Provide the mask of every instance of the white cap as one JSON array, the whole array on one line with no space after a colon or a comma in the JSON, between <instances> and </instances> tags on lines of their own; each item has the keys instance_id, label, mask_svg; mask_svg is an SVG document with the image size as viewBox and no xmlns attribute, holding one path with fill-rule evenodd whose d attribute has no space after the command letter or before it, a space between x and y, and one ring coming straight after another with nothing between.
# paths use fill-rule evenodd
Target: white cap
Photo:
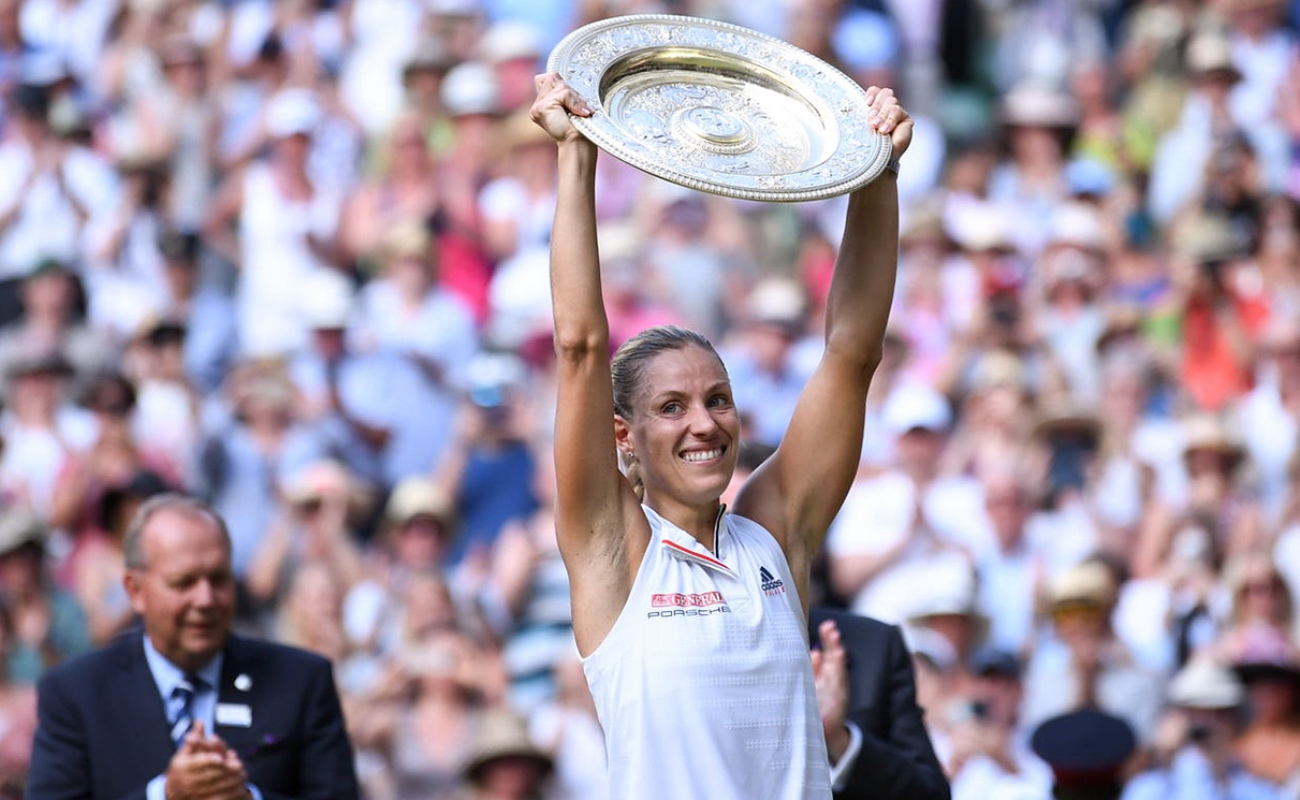
<instances>
[{"instance_id":1,"label":"white cap","mask_svg":"<svg viewBox=\"0 0 1300 800\"><path fill-rule=\"evenodd\" d=\"M516 59L539 59L542 53L541 38L537 30L529 24L517 21L503 21L492 25L484 34L477 47L477 56L490 64L496 64Z\"/></svg>"},{"instance_id":2,"label":"white cap","mask_svg":"<svg viewBox=\"0 0 1300 800\"><path fill-rule=\"evenodd\" d=\"M1051 218L1050 226L1049 245L1061 245L1074 246L1086 249L1100 249L1106 243L1101 215L1095 208L1083 203L1067 203L1056 209Z\"/></svg>"},{"instance_id":3,"label":"white cap","mask_svg":"<svg viewBox=\"0 0 1300 800\"><path fill-rule=\"evenodd\" d=\"M1174 677L1169 686L1168 701L1171 705L1185 708L1208 709L1232 709L1240 705L1244 698L1244 690L1240 682L1232 672L1206 657L1200 657L1188 663Z\"/></svg>"},{"instance_id":4,"label":"white cap","mask_svg":"<svg viewBox=\"0 0 1300 800\"><path fill-rule=\"evenodd\" d=\"M914 382L901 385L892 391L885 403L882 413L883 422L888 431L896 435L900 435L917 428L942 432L948 429L952 420L952 413L947 399L934 389L924 384Z\"/></svg>"},{"instance_id":5,"label":"white cap","mask_svg":"<svg viewBox=\"0 0 1300 800\"><path fill-rule=\"evenodd\" d=\"M346 277L339 273L331 270L322 270L310 277L304 289L302 307L305 319L309 328L319 330L343 329L347 326L353 310L354 294L353 287Z\"/></svg>"},{"instance_id":6,"label":"white cap","mask_svg":"<svg viewBox=\"0 0 1300 800\"><path fill-rule=\"evenodd\" d=\"M911 597L907 598L906 611L908 623L921 626L927 617L954 615L979 616L976 603L978 586L975 572L967 558L956 551L948 551L911 564L904 567L914 579L910 584L918 588Z\"/></svg>"},{"instance_id":7,"label":"white cap","mask_svg":"<svg viewBox=\"0 0 1300 800\"><path fill-rule=\"evenodd\" d=\"M266 127L268 134L274 138L282 138L298 134L311 134L320 123L323 113L314 92L304 88L288 88L280 91L269 100L266 116Z\"/></svg>"},{"instance_id":8,"label":"white cap","mask_svg":"<svg viewBox=\"0 0 1300 800\"><path fill-rule=\"evenodd\" d=\"M774 276L761 279L751 291L748 300L748 315L751 322L757 324L763 323L794 327L801 326L806 309L805 293L801 284L794 279Z\"/></svg>"},{"instance_id":9,"label":"white cap","mask_svg":"<svg viewBox=\"0 0 1300 800\"><path fill-rule=\"evenodd\" d=\"M1001 210L987 203L968 205L949 215L946 221L951 238L964 250L975 252L999 249L1008 249L1012 247L1006 216Z\"/></svg>"},{"instance_id":10,"label":"white cap","mask_svg":"<svg viewBox=\"0 0 1300 800\"><path fill-rule=\"evenodd\" d=\"M946 638L932 629L905 624L902 629L906 646L912 654L925 658L940 672L946 672L957 664L958 658L956 650Z\"/></svg>"},{"instance_id":11,"label":"white cap","mask_svg":"<svg viewBox=\"0 0 1300 800\"><path fill-rule=\"evenodd\" d=\"M1031 81L1027 81L1011 89L1003 98L1003 118L1006 123L1012 125L1054 127L1072 127L1078 123L1080 111L1077 103L1071 95L1052 86Z\"/></svg>"},{"instance_id":12,"label":"white cap","mask_svg":"<svg viewBox=\"0 0 1300 800\"><path fill-rule=\"evenodd\" d=\"M477 16L481 11L481 0L426 0L426 8L431 15L471 17Z\"/></svg>"},{"instance_id":13,"label":"white cap","mask_svg":"<svg viewBox=\"0 0 1300 800\"><path fill-rule=\"evenodd\" d=\"M449 115L454 116L462 116L476 114L494 114L500 112L499 87L495 73L490 66L482 62L463 62L449 70L443 80L441 91L441 99Z\"/></svg>"}]
</instances>

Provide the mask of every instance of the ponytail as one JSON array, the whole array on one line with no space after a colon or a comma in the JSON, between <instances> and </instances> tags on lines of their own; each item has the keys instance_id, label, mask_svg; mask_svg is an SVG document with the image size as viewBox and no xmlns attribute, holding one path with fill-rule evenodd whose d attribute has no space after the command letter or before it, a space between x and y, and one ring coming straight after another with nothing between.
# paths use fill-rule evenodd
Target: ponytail
<instances>
[{"instance_id":1,"label":"ponytail","mask_svg":"<svg viewBox=\"0 0 1300 800\"><path fill-rule=\"evenodd\" d=\"M641 467L639 461L634 454L628 453L621 453L620 458L625 476L631 484L634 492L637 496L638 500L644 502L645 489L641 473Z\"/></svg>"}]
</instances>

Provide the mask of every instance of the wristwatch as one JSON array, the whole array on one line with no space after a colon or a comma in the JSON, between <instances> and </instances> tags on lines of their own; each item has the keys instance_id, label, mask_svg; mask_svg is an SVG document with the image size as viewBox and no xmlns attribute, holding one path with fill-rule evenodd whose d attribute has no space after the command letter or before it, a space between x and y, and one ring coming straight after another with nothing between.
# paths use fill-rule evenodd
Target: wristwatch
<instances>
[{"instance_id":1,"label":"wristwatch","mask_svg":"<svg viewBox=\"0 0 1300 800\"><path fill-rule=\"evenodd\" d=\"M883 169L893 174L896 178L899 175L900 167L901 166L899 158L892 156Z\"/></svg>"}]
</instances>

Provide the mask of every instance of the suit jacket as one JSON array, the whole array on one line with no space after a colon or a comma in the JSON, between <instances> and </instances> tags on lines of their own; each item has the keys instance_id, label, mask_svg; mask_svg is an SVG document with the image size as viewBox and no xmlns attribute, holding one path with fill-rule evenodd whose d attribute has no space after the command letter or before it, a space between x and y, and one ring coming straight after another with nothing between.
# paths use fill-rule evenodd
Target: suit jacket
<instances>
[{"instance_id":1,"label":"suit jacket","mask_svg":"<svg viewBox=\"0 0 1300 800\"><path fill-rule=\"evenodd\" d=\"M951 788L935 755L923 719L923 712L916 703L914 674L911 658L898 628L876 620L837 610L817 608L811 612L810 631L814 646L819 643L818 626L828 618L835 621L841 633L847 656L850 685L849 718L863 733L863 743L844 790L834 795L836 800L857 800L862 797L877 800L948 800Z\"/></svg>"},{"instance_id":2,"label":"suit jacket","mask_svg":"<svg viewBox=\"0 0 1300 800\"><path fill-rule=\"evenodd\" d=\"M100 649L48 671L38 683L38 723L25 795L31 800L145 800L147 782L164 772L174 752L164 705L145 658L142 633L136 629ZM232 636L225 648L217 703L246 706L251 712L251 723L245 727L216 723L213 732L239 753L252 782L267 800L298 798L350 800L359 796L353 756L329 662L317 655L281 645Z\"/></svg>"}]
</instances>

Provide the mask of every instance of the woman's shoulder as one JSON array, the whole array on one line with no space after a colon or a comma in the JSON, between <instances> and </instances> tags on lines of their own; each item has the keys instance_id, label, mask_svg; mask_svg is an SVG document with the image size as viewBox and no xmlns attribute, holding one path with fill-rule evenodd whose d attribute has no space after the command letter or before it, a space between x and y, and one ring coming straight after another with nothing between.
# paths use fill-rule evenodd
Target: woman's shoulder
<instances>
[{"instance_id":1,"label":"woman's shoulder","mask_svg":"<svg viewBox=\"0 0 1300 800\"><path fill-rule=\"evenodd\" d=\"M761 523L751 518L735 512L727 512L725 518L728 532L739 541L764 546L769 546L780 550L780 546L772 532Z\"/></svg>"}]
</instances>

